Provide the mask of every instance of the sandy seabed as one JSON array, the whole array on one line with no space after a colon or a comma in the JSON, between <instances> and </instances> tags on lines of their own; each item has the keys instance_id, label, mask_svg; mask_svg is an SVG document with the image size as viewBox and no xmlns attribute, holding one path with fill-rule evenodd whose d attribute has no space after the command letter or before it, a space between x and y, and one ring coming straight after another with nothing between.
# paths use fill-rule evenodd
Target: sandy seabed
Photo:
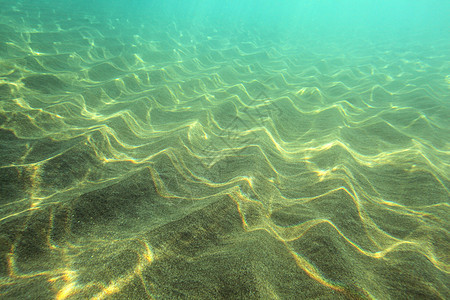
<instances>
[{"instance_id":1,"label":"sandy seabed","mask_svg":"<svg viewBox=\"0 0 450 300\"><path fill-rule=\"evenodd\" d=\"M134 26L125 21L80 14L69 17L54 10L26 9L18 4L1 13L0 28L0 298L7 299L366 299L449 299L450 245L449 225L450 129L450 88L448 42L432 47L413 42L409 47L349 42L327 48L290 40L282 43L262 38L257 31L205 31L195 26L182 31L176 23Z\"/></svg>"}]
</instances>

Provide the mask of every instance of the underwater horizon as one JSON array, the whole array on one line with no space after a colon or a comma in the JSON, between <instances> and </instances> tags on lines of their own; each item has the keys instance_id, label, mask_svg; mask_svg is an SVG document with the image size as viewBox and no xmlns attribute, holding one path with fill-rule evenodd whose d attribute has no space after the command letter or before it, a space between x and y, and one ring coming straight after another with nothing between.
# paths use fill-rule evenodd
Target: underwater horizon
<instances>
[{"instance_id":1,"label":"underwater horizon","mask_svg":"<svg viewBox=\"0 0 450 300\"><path fill-rule=\"evenodd\" d=\"M263 0L71 1L0 0L0 299L450 299L450 1Z\"/></svg>"}]
</instances>

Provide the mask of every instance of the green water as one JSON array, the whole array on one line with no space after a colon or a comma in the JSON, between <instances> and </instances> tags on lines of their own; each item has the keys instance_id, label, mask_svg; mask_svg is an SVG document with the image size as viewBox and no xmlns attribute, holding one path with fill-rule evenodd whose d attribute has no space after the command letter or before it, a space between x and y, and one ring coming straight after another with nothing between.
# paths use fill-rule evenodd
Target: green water
<instances>
[{"instance_id":1,"label":"green water","mask_svg":"<svg viewBox=\"0 0 450 300\"><path fill-rule=\"evenodd\" d=\"M442 1L278 1L109 1L0 1L0 299L449 299L450 245L450 60L449 5Z\"/></svg>"}]
</instances>

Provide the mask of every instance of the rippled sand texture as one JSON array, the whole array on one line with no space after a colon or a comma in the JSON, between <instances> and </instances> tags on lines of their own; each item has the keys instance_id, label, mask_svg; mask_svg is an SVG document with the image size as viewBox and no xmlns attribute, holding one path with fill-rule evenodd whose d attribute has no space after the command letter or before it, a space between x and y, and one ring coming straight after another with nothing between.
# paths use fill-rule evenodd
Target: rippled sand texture
<instances>
[{"instance_id":1,"label":"rippled sand texture","mask_svg":"<svg viewBox=\"0 0 450 300\"><path fill-rule=\"evenodd\" d=\"M0 163L0 297L7 299L141 299L148 298L247 299L369 299L449 299L450 245L449 228L450 76L447 44L428 46L411 40L411 46L349 42L326 48L300 41L273 42L245 29L233 32L193 27L182 31L175 22L161 27L144 24L139 28L123 19L113 20L12 7L0 19Z\"/></svg>"}]
</instances>

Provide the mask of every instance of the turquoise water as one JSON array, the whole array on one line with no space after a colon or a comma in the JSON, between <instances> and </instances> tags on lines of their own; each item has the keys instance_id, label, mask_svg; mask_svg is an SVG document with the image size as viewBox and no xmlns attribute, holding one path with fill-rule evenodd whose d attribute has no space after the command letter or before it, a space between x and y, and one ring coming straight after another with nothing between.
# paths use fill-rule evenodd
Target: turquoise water
<instances>
[{"instance_id":1,"label":"turquoise water","mask_svg":"<svg viewBox=\"0 0 450 300\"><path fill-rule=\"evenodd\" d=\"M440 1L84 1L0 1L0 299L449 299L450 211L449 207L450 155L450 2Z\"/></svg>"}]
</instances>

